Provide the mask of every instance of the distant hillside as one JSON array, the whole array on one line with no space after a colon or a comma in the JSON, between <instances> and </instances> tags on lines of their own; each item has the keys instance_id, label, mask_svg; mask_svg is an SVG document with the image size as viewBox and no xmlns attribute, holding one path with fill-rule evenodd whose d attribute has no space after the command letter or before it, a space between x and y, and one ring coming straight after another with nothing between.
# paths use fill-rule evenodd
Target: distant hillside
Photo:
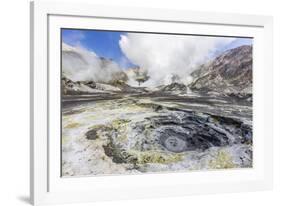
<instances>
[{"instance_id":1,"label":"distant hillside","mask_svg":"<svg viewBox=\"0 0 281 206\"><path fill-rule=\"evenodd\" d=\"M190 89L194 91L205 92L216 92L226 94L252 94L252 46L245 45L227 51L217 57L213 60L207 63L202 65L196 70L191 74L194 78L193 82L189 85Z\"/></svg>"},{"instance_id":2,"label":"distant hillside","mask_svg":"<svg viewBox=\"0 0 281 206\"><path fill-rule=\"evenodd\" d=\"M181 83L174 82L168 85L162 86L163 87L159 90L166 93L177 94L186 94L187 92L187 86Z\"/></svg>"}]
</instances>

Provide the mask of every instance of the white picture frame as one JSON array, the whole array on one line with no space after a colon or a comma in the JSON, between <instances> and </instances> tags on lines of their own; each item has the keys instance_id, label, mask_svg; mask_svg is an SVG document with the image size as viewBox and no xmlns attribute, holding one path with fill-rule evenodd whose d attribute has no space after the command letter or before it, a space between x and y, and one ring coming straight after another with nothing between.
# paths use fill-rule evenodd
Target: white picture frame
<instances>
[{"instance_id":1,"label":"white picture frame","mask_svg":"<svg viewBox=\"0 0 281 206\"><path fill-rule=\"evenodd\" d=\"M54 203L88 202L93 201L113 200L186 195L193 194L204 194L228 192L237 192L267 190L272 188L273 180L273 151L273 111L272 107L273 103L272 28L272 17L262 16L215 13L165 10L161 9L146 9L104 6L100 5L50 2L46 1L36 1L31 3L31 137L31 149L30 153L31 167L30 171L31 179L30 186L31 201L35 205ZM137 175L72 178L61 178L59 161L60 157L59 140L57 136L59 121L59 101L58 87L60 64L60 38L59 34L60 28L66 27L70 28L91 28L96 27L104 29L165 32L180 33L195 33L213 35L246 36L256 37L253 58L254 95L253 116L254 128L254 168L245 170L203 171L193 172Z\"/></svg>"}]
</instances>

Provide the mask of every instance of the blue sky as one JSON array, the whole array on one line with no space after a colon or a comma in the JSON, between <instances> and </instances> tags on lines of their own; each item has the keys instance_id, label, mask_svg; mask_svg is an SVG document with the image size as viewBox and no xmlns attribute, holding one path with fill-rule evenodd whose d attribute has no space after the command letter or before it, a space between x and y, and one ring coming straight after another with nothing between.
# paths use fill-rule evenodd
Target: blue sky
<instances>
[{"instance_id":1,"label":"blue sky","mask_svg":"<svg viewBox=\"0 0 281 206\"><path fill-rule=\"evenodd\" d=\"M106 31L88 30L64 29L62 29L62 41L72 46L81 46L89 50L95 52L99 56L107 58L112 59L116 62L122 67L128 68L134 66L126 57L122 52L119 46L120 35L127 33L125 32L116 32ZM227 45L223 46L216 51L214 55L221 53L223 51L243 45L247 45L252 44L252 39L248 38L235 38L237 39Z\"/></svg>"},{"instance_id":2,"label":"blue sky","mask_svg":"<svg viewBox=\"0 0 281 206\"><path fill-rule=\"evenodd\" d=\"M96 53L98 56L103 57L110 59L112 59L119 64L124 64L119 66L130 67L135 66L124 56L119 46L120 35L123 34L127 34L124 32L113 32L107 31L85 30L69 30L65 29L63 30L62 31L62 41L72 46L80 46Z\"/></svg>"},{"instance_id":3,"label":"blue sky","mask_svg":"<svg viewBox=\"0 0 281 206\"><path fill-rule=\"evenodd\" d=\"M222 48L221 47L221 52L229 49L235 48L242 45L251 45L253 41L253 39L249 38L236 38L236 40L235 40L229 44Z\"/></svg>"}]
</instances>

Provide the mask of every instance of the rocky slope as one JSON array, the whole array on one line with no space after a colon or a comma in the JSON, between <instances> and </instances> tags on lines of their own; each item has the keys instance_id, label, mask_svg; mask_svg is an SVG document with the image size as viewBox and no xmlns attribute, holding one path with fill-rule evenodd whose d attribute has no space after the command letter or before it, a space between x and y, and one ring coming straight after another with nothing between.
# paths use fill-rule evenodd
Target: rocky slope
<instances>
[{"instance_id":1,"label":"rocky slope","mask_svg":"<svg viewBox=\"0 0 281 206\"><path fill-rule=\"evenodd\" d=\"M191 74L193 76L194 80L189 86L193 91L197 91L205 93L212 92L216 92L221 94L234 95L252 95L252 46L245 45L227 51L217 57L213 60L207 63L202 65L196 70Z\"/></svg>"},{"instance_id":2,"label":"rocky slope","mask_svg":"<svg viewBox=\"0 0 281 206\"><path fill-rule=\"evenodd\" d=\"M109 84L101 83L97 83L93 81L74 81L64 75L62 77L62 91L64 95L74 95L89 94L107 92L114 92L121 91L121 89L115 86Z\"/></svg>"},{"instance_id":3,"label":"rocky slope","mask_svg":"<svg viewBox=\"0 0 281 206\"><path fill-rule=\"evenodd\" d=\"M67 77L63 74L62 79L62 89L63 95L81 95L85 94L106 93L145 93L149 91L145 88L143 87L133 87L125 83L124 81L120 80L112 82L106 83L95 82L91 80L89 81L74 81Z\"/></svg>"},{"instance_id":4,"label":"rocky slope","mask_svg":"<svg viewBox=\"0 0 281 206\"><path fill-rule=\"evenodd\" d=\"M187 92L187 86L181 83L174 82L172 83L161 87L160 91L167 93L176 94L186 94Z\"/></svg>"}]
</instances>

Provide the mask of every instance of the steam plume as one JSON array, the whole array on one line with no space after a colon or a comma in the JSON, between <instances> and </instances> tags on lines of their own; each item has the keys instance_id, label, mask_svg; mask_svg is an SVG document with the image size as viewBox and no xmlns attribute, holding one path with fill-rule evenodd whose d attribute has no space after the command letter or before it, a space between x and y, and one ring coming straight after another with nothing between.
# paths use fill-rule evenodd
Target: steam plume
<instances>
[{"instance_id":1,"label":"steam plume","mask_svg":"<svg viewBox=\"0 0 281 206\"><path fill-rule=\"evenodd\" d=\"M233 38L213 37L174 35L145 34L130 33L122 35L119 44L122 51L131 62L146 70L150 79L143 84L143 86L156 86L164 84L169 84L175 76L180 78L180 82L187 84L191 81L190 73L194 70L196 66L209 58L211 53L215 51L219 46L229 43L234 40Z\"/></svg>"},{"instance_id":2,"label":"steam plume","mask_svg":"<svg viewBox=\"0 0 281 206\"><path fill-rule=\"evenodd\" d=\"M63 43L62 48L62 68L64 75L70 78L74 81L86 81L107 82L112 82L117 78L121 79L126 77L122 70L118 65L118 64L113 61L98 57L94 52L85 49L81 47L73 47Z\"/></svg>"}]
</instances>

